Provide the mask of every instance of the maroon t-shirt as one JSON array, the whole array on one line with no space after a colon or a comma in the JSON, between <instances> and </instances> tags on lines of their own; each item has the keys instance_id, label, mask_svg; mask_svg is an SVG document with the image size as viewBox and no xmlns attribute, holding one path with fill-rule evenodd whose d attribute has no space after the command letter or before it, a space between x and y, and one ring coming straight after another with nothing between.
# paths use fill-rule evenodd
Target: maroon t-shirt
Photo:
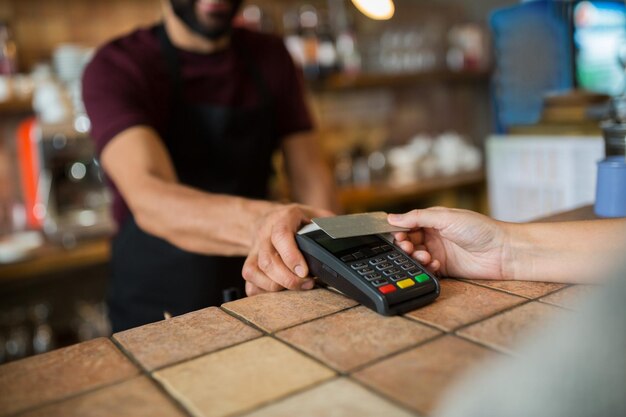
<instances>
[{"instance_id":1,"label":"maroon t-shirt","mask_svg":"<svg viewBox=\"0 0 626 417\"><path fill-rule=\"evenodd\" d=\"M92 125L91 134L95 140L97 152L101 151L112 138L127 128L138 125L152 126L163 138L167 130L170 119L173 92L170 75L161 50L156 25L150 28L137 30L102 46L87 67L83 77L83 97L86 109ZM281 39L275 36L238 28L233 31L233 44L241 45L244 50L235 52L232 48L210 54L202 54L178 50L184 89L182 98L190 104L201 103L243 108L257 106L261 99L257 85L247 69L242 53L247 53L256 66L272 97L273 103L275 132L281 139L291 134L312 129L312 120L304 98L301 73L295 66ZM128 209L116 188L112 185L113 195L113 214L119 225L128 216Z\"/></svg>"}]
</instances>

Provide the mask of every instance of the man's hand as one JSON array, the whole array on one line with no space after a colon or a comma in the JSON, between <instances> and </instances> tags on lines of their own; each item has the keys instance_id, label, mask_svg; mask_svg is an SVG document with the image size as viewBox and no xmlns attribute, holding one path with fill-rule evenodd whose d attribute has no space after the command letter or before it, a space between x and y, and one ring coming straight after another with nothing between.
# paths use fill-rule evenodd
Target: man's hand
<instances>
[{"instance_id":1,"label":"man's hand","mask_svg":"<svg viewBox=\"0 0 626 417\"><path fill-rule=\"evenodd\" d=\"M408 233L401 232L394 234L396 242L402 249L433 272L441 272L444 276L481 279L511 279L508 272L505 258L510 250L508 246L509 241L506 223L499 222L477 213L465 210L436 207L422 210L416 210L400 215L389 215L388 220L391 225L412 228Z\"/></svg>"},{"instance_id":2,"label":"man's hand","mask_svg":"<svg viewBox=\"0 0 626 417\"><path fill-rule=\"evenodd\" d=\"M250 296L265 292L273 292L285 289L298 290L307 290L313 288L315 282L307 277L309 272L307 264L296 243L295 235L301 226L310 222L311 218L329 216L333 214L329 211L296 204L289 205L276 205L256 222L251 248L241 273L246 281L246 293Z\"/></svg>"}]
</instances>

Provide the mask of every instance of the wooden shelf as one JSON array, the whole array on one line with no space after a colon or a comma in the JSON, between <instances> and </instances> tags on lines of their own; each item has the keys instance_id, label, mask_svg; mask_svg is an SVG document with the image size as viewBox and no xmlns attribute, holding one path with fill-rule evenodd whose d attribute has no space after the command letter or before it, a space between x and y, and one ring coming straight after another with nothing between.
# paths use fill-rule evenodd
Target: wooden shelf
<instances>
[{"instance_id":1,"label":"wooden shelf","mask_svg":"<svg viewBox=\"0 0 626 417\"><path fill-rule=\"evenodd\" d=\"M55 245L47 244L40 248L28 259L18 262L0 265L0 283L8 282L26 278L31 278L48 274L97 265L107 263L110 255L109 239L100 239L81 243L73 249L66 249Z\"/></svg>"},{"instance_id":2,"label":"wooden shelf","mask_svg":"<svg viewBox=\"0 0 626 417\"><path fill-rule=\"evenodd\" d=\"M33 113L32 101L31 97L23 99L11 99L7 101L0 101L0 114L12 114Z\"/></svg>"},{"instance_id":3,"label":"wooden shelf","mask_svg":"<svg viewBox=\"0 0 626 417\"><path fill-rule=\"evenodd\" d=\"M311 89L316 92L349 90L356 89L391 87L399 87L424 83L444 82L449 83L477 83L484 84L488 82L490 78L491 72L486 70L478 71L462 71L437 70L433 71L428 71L412 73L396 73L384 74L364 73L352 75L348 74L334 74L323 80L309 83Z\"/></svg>"},{"instance_id":4,"label":"wooden shelf","mask_svg":"<svg viewBox=\"0 0 626 417\"><path fill-rule=\"evenodd\" d=\"M485 186L485 173L480 170L450 176L427 178L418 180L409 184L396 186L388 184L373 184L369 186L358 187L358 186L345 187L338 189L338 196L340 203L348 212L365 210L370 207L378 207L430 196L438 193L453 192L468 187Z\"/></svg>"}]
</instances>

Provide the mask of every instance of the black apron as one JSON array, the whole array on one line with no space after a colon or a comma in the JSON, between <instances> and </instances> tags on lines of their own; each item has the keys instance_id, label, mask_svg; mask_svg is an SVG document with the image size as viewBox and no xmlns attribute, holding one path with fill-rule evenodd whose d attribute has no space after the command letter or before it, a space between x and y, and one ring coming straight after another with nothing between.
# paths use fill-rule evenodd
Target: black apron
<instances>
[{"instance_id":1,"label":"black apron","mask_svg":"<svg viewBox=\"0 0 626 417\"><path fill-rule=\"evenodd\" d=\"M234 195L264 200L268 194L268 180L272 172L270 157L279 144L273 128L273 113L271 96L259 72L242 45L238 45L234 36L231 46L253 80L258 90L260 102L256 107L243 109L205 104L187 104L183 98L184 89L177 52L168 37L164 27L160 26L158 30L162 49L171 77L173 92L172 108L173 114L163 141L168 150L180 182L207 192ZM186 252L161 239L146 233L139 228L130 214L112 242L112 274L108 297L109 314L114 332L163 319L165 311L177 315L236 299L244 295L244 281L241 275L244 258L207 256Z\"/></svg>"}]
</instances>

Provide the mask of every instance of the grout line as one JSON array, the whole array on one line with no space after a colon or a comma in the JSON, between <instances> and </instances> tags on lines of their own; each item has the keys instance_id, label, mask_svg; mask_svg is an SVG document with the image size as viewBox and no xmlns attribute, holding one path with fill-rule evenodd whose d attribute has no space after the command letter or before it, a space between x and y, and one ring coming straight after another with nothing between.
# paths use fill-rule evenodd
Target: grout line
<instances>
[{"instance_id":1,"label":"grout line","mask_svg":"<svg viewBox=\"0 0 626 417\"><path fill-rule=\"evenodd\" d=\"M534 302L534 300L528 299L524 299L524 301L518 304L513 305L492 314L488 315L473 322L467 323L460 326L454 329L449 331L450 334L457 334L458 331L463 330L476 324L484 322L497 316L505 314L510 311L528 304Z\"/></svg>"},{"instance_id":2,"label":"grout line","mask_svg":"<svg viewBox=\"0 0 626 417\"><path fill-rule=\"evenodd\" d=\"M150 371L146 371L151 374L161 371L165 369L183 364L200 358L206 356L214 354L237 346L262 338L267 335L260 335L247 340L240 341L227 346L222 347L214 350L205 352L198 354L170 363L160 366L156 367Z\"/></svg>"},{"instance_id":3,"label":"grout line","mask_svg":"<svg viewBox=\"0 0 626 417\"><path fill-rule=\"evenodd\" d=\"M356 305L343 308L339 310L335 311L319 316L297 323L290 325L289 326L271 331L263 329L256 324L250 321L238 313L224 308L223 310L230 315L235 318L247 324L256 329L261 331L265 334L269 335L284 331L298 326L318 320L324 318L353 309L362 305L357 304Z\"/></svg>"},{"instance_id":4,"label":"grout line","mask_svg":"<svg viewBox=\"0 0 626 417\"><path fill-rule=\"evenodd\" d=\"M69 394L65 396L50 400L40 404L27 407L14 413L6 415L5 417L16 417L39 409L61 403L99 391L103 389L109 388L142 376L144 375L140 372L128 378L115 381L98 386L85 390Z\"/></svg>"},{"instance_id":5,"label":"grout line","mask_svg":"<svg viewBox=\"0 0 626 417\"><path fill-rule=\"evenodd\" d=\"M537 298L537 300L541 299L561 291L563 291L576 285L578 284L565 284L565 286L561 288L556 289L552 291L548 292L540 297Z\"/></svg>"},{"instance_id":6,"label":"grout line","mask_svg":"<svg viewBox=\"0 0 626 417\"><path fill-rule=\"evenodd\" d=\"M223 307L223 305L219 307L219 309L230 316L257 330L261 332L265 335L269 334L269 332L264 329L263 329L254 323L244 317L233 311Z\"/></svg>"},{"instance_id":7,"label":"grout line","mask_svg":"<svg viewBox=\"0 0 626 417\"><path fill-rule=\"evenodd\" d=\"M346 372L346 375L352 375L378 363L407 352L414 349L420 348L425 345L435 341L446 336L444 332L431 337L414 344L410 345L398 350L387 354L377 358L353 368Z\"/></svg>"},{"instance_id":8,"label":"grout line","mask_svg":"<svg viewBox=\"0 0 626 417\"><path fill-rule=\"evenodd\" d=\"M545 305L558 308L567 311L572 312L576 312L579 311L574 308L560 305L550 302L541 300L537 300L537 302Z\"/></svg>"},{"instance_id":9,"label":"grout line","mask_svg":"<svg viewBox=\"0 0 626 417\"><path fill-rule=\"evenodd\" d=\"M112 335L109 338L115 347L133 364L138 367L142 374L147 375L149 372L133 354L129 351Z\"/></svg>"},{"instance_id":10,"label":"grout line","mask_svg":"<svg viewBox=\"0 0 626 417\"><path fill-rule=\"evenodd\" d=\"M333 378L322 380L306 386L292 392L288 394L266 401L249 409L238 412L233 414L229 414L228 417L239 417L262 410L262 409L281 402L298 395L314 389L320 386L332 382L342 377L340 376L334 376Z\"/></svg>"},{"instance_id":11,"label":"grout line","mask_svg":"<svg viewBox=\"0 0 626 417\"><path fill-rule=\"evenodd\" d=\"M405 312L401 317L413 323L416 323L440 332L446 333L450 333L450 331L449 330L438 327L436 325L422 321L416 318L408 316Z\"/></svg>"},{"instance_id":12,"label":"grout line","mask_svg":"<svg viewBox=\"0 0 626 417\"><path fill-rule=\"evenodd\" d=\"M148 379L158 391L165 395L167 399L185 415L189 417L194 417L193 413L184 406L182 402L181 402L173 395L156 379L151 375L149 375Z\"/></svg>"},{"instance_id":13,"label":"grout line","mask_svg":"<svg viewBox=\"0 0 626 417\"><path fill-rule=\"evenodd\" d=\"M342 371L337 369L333 366L324 362L320 359L303 350L297 346L292 345L273 334L271 334L268 336L281 344L286 346L294 350L317 363L322 366L331 370L341 376L346 374Z\"/></svg>"},{"instance_id":14,"label":"grout line","mask_svg":"<svg viewBox=\"0 0 626 417\"><path fill-rule=\"evenodd\" d=\"M483 341L459 334L455 334L454 336L469 342L480 346L496 353L501 354L508 357L514 357L515 353L513 350L497 347L494 345L490 345Z\"/></svg>"},{"instance_id":15,"label":"grout line","mask_svg":"<svg viewBox=\"0 0 626 417\"><path fill-rule=\"evenodd\" d=\"M510 295L518 296L519 297L534 301L570 287L573 284L559 283L532 281L510 280L488 280L491 281L498 281L502 282L507 281L521 282L540 283L555 284L564 285L564 287L559 288L549 291L544 294L534 298L528 296L505 290L500 288L492 287L480 282L480 279L471 279L473 280L462 278L446 278L449 279L453 279L457 281L489 289Z\"/></svg>"},{"instance_id":16,"label":"grout line","mask_svg":"<svg viewBox=\"0 0 626 417\"><path fill-rule=\"evenodd\" d=\"M313 322L317 320L329 317L337 314L342 313L355 308L362 306L361 304L355 304L357 305L347 307L337 311L330 313L311 319L302 322L297 324L291 325L287 327L279 329L271 333L273 334L287 330L305 324Z\"/></svg>"},{"instance_id":17,"label":"grout line","mask_svg":"<svg viewBox=\"0 0 626 417\"><path fill-rule=\"evenodd\" d=\"M381 391L379 391L372 387L364 383L360 380L356 379L350 375L346 377L352 382L360 386L369 392L379 397L397 407L408 412L413 415L418 416L424 416L426 415L411 408L405 404Z\"/></svg>"},{"instance_id":18,"label":"grout line","mask_svg":"<svg viewBox=\"0 0 626 417\"><path fill-rule=\"evenodd\" d=\"M473 280L468 279L458 278L447 278L449 279L453 279L459 282L462 282L467 284L472 285L491 290L501 293L515 296L529 300L534 300L533 298L528 296L516 293L499 288L489 286L478 281L481 281L477 279L471 279ZM498 280L489 280L492 281L500 281ZM511 281L509 280L500 280L503 281Z\"/></svg>"},{"instance_id":19,"label":"grout line","mask_svg":"<svg viewBox=\"0 0 626 417\"><path fill-rule=\"evenodd\" d=\"M111 335L110 339L115 346L133 363L138 366L140 370L142 375L148 379L169 401L171 403L186 415L190 417L194 417L181 402L168 392L166 388L160 384L160 382L154 378L151 372L142 365L140 361L115 338Z\"/></svg>"}]
</instances>

